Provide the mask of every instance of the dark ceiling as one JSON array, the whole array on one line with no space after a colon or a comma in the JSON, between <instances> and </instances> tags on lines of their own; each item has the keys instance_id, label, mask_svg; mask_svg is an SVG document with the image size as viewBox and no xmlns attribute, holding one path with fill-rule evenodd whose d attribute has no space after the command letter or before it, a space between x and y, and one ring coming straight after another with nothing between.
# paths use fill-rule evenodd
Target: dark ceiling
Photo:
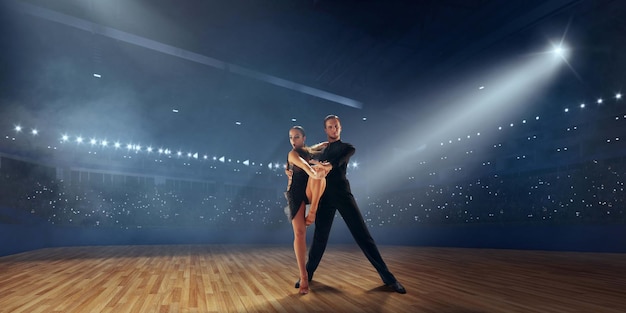
<instances>
[{"instance_id":1,"label":"dark ceiling","mask_svg":"<svg viewBox=\"0 0 626 313\"><path fill-rule=\"evenodd\" d=\"M342 116L346 141L367 142L368 138L380 139L402 129L399 125L421 121L442 104L421 100L444 91L477 69L510 57L544 50L552 43L564 39L573 48L568 70L564 70L552 87L552 97L587 97L600 90L619 90L626 64L623 52L626 30L626 2L603 0L572 1L404 0L369 1L291 0L236 0L220 1L198 0L109 0L26 0L4 2L2 9L2 124L20 123L46 129L171 147L177 149L221 150L245 158L251 154L267 157L286 154L288 150L287 129L299 123L309 130L310 143L325 139L320 124L325 115L333 113Z\"/></svg>"}]
</instances>

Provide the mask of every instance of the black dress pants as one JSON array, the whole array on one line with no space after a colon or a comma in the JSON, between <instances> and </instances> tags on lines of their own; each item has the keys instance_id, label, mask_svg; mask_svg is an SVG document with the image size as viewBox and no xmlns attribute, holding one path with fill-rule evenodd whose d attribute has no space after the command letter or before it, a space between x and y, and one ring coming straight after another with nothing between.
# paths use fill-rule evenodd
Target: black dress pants
<instances>
[{"instance_id":1,"label":"black dress pants","mask_svg":"<svg viewBox=\"0 0 626 313\"><path fill-rule=\"evenodd\" d=\"M309 277L312 277L320 262L327 245L331 228L336 210L339 211L354 239L367 258L377 271L385 284L390 284L396 282L396 279L388 269L381 256L374 240L369 232L354 198L351 193L328 193L328 189L321 199L319 207L317 211L315 226L314 237L309 250L309 255L306 267Z\"/></svg>"}]
</instances>

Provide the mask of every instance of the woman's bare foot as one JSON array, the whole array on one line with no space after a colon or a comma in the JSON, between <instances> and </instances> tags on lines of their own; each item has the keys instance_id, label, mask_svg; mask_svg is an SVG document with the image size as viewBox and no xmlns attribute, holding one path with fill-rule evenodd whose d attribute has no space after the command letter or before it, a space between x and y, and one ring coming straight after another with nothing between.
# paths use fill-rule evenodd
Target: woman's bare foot
<instances>
[{"instance_id":1,"label":"woman's bare foot","mask_svg":"<svg viewBox=\"0 0 626 313\"><path fill-rule=\"evenodd\" d=\"M309 285L308 278L306 277L300 279L299 293L302 294L308 294L309 292Z\"/></svg>"}]
</instances>

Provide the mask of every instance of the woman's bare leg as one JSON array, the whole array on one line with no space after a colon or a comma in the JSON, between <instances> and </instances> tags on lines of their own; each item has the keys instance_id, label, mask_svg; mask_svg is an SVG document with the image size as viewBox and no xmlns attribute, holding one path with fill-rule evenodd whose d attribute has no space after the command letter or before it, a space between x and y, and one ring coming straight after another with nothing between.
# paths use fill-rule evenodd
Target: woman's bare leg
<instances>
[{"instance_id":1,"label":"woman's bare leg","mask_svg":"<svg viewBox=\"0 0 626 313\"><path fill-rule=\"evenodd\" d=\"M311 205L309 213L306 217L306 221L305 222L306 226L311 225L315 220L316 214L319 204L320 199L323 194L326 187L326 179L315 179L309 178L307 183L306 194L309 201Z\"/></svg>"},{"instance_id":2,"label":"woman's bare leg","mask_svg":"<svg viewBox=\"0 0 626 313\"><path fill-rule=\"evenodd\" d=\"M306 260L306 236L305 213L306 208L304 201L300 207L296 215L292 220L292 224L294 233L294 241L293 245L300 276L300 286L299 291L302 295L308 293L308 274L306 270L305 264Z\"/></svg>"}]
</instances>

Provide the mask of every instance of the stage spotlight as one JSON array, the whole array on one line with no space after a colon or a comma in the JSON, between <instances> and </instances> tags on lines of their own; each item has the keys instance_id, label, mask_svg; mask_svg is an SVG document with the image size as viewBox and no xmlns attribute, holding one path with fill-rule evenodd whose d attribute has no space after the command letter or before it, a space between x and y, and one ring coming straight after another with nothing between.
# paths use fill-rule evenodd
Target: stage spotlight
<instances>
[{"instance_id":1,"label":"stage spotlight","mask_svg":"<svg viewBox=\"0 0 626 313\"><path fill-rule=\"evenodd\" d=\"M92 146L97 144L97 140L95 138L91 138L93 139L90 139L90 143Z\"/></svg>"},{"instance_id":2,"label":"stage spotlight","mask_svg":"<svg viewBox=\"0 0 626 313\"><path fill-rule=\"evenodd\" d=\"M20 125L16 125L14 129L16 132L20 132L22 131L22 127Z\"/></svg>"},{"instance_id":3,"label":"stage spotlight","mask_svg":"<svg viewBox=\"0 0 626 313\"><path fill-rule=\"evenodd\" d=\"M562 57L564 57L565 50L561 47L559 47L561 46L557 47L553 50L553 54L554 53L559 56Z\"/></svg>"},{"instance_id":4,"label":"stage spotlight","mask_svg":"<svg viewBox=\"0 0 626 313\"><path fill-rule=\"evenodd\" d=\"M38 130L36 129L32 129L31 132L31 134L36 136L37 134L38 136Z\"/></svg>"},{"instance_id":5,"label":"stage spotlight","mask_svg":"<svg viewBox=\"0 0 626 313\"><path fill-rule=\"evenodd\" d=\"M562 43L564 42L560 42L558 45L554 44L551 46L553 46L551 52L555 57L558 57L564 60L566 60L569 54L569 49L566 48L568 47Z\"/></svg>"},{"instance_id":6,"label":"stage spotlight","mask_svg":"<svg viewBox=\"0 0 626 313\"><path fill-rule=\"evenodd\" d=\"M80 144L83 142L83 139L80 135L79 137L77 137L76 141L79 145Z\"/></svg>"},{"instance_id":7,"label":"stage spotlight","mask_svg":"<svg viewBox=\"0 0 626 313\"><path fill-rule=\"evenodd\" d=\"M615 96L615 97L617 100L621 99L622 96L621 93L617 93Z\"/></svg>"}]
</instances>

